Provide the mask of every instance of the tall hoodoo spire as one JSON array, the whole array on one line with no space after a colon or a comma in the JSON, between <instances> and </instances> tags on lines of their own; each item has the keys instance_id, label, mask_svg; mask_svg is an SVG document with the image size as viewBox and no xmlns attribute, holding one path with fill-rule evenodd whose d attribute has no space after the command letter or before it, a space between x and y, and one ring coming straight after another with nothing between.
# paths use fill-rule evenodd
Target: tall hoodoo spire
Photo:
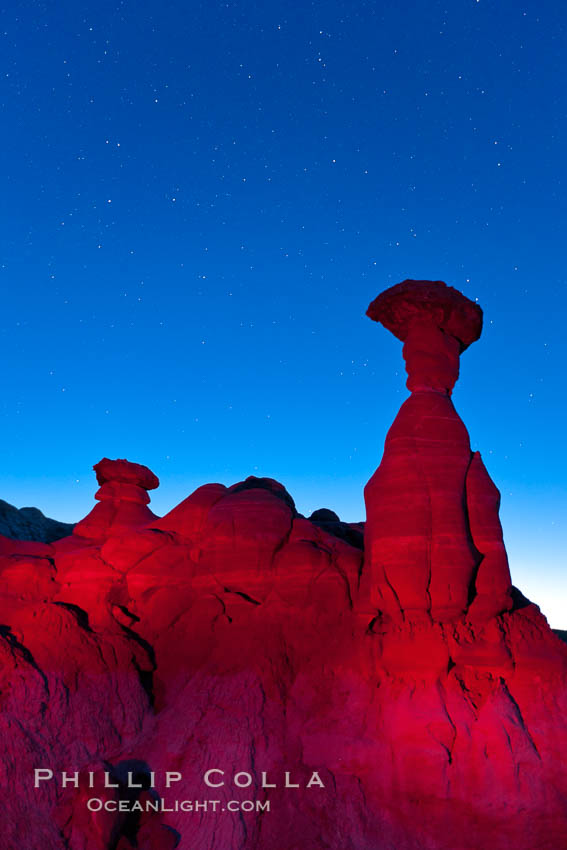
<instances>
[{"instance_id":1,"label":"tall hoodoo spire","mask_svg":"<svg viewBox=\"0 0 567 850\"><path fill-rule=\"evenodd\" d=\"M370 571L374 604L384 615L398 621L405 618L452 621L466 614L486 618L506 610L510 604L510 578L498 515L499 495L477 453L472 454L468 434L449 397L459 376L459 355L482 334L482 310L478 305L441 281L405 281L381 293L368 308L367 315L387 328L404 343L403 352L411 395L403 404L387 436L383 460L365 488L367 519L365 538L366 564Z\"/></svg>"}]
</instances>

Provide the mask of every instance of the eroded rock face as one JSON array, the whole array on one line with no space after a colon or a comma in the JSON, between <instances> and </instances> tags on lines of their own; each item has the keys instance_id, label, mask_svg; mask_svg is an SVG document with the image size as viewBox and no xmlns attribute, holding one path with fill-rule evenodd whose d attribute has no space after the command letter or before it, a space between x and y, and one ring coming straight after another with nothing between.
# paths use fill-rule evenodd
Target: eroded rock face
<instances>
[{"instance_id":1,"label":"eroded rock face","mask_svg":"<svg viewBox=\"0 0 567 850\"><path fill-rule=\"evenodd\" d=\"M451 368L421 365L417 347L408 359L420 379L388 434L382 465L367 487L368 525L344 523L329 509L302 518L284 487L272 479L251 477L232 486L205 484L160 520L147 509L148 493L158 481L146 467L107 459L96 465L99 504L69 537L49 545L0 539L0 651L3 656L0 727L4 783L0 846L14 850L302 850L556 850L567 845L567 687L567 648L551 631L538 609L512 587L498 516L499 496L449 399ZM438 330L463 348L481 328L453 294L446 312L438 306L445 293L435 283L426 301L434 304ZM89 811L88 800L145 804L160 797L167 811ZM77 788L50 779L33 788L33 768L80 773ZM171 810L173 801L219 800L219 810L195 813ZM270 812L222 811L230 801L270 800ZM210 768L224 771L225 786L207 788L202 775ZM233 785L231 776L249 774L250 787ZM182 778L168 789L165 771L180 773ZM404 300L415 307L410 288L404 284ZM406 319L399 333L412 337ZM306 788L315 771L321 782Z\"/></svg>"}]
</instances>

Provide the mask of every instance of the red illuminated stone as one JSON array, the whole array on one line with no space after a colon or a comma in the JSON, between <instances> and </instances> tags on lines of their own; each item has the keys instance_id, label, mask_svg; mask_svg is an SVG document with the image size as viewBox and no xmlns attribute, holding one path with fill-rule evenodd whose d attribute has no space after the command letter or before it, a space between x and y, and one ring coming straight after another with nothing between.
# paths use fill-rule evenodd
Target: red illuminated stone
<instances>
[{"instance_id":1,"label":"red illuminated stone","mask_svg":"<svg viewBox=\"0 0 567 850\"><path fill-rule=\"evenodd\" d=\"M160 483L147 466L106 458L96 465L98 503L69 537L48 545L0 539L0 735L3 788L0 847L9 850L188 850L199 847L211 850L418 850L557 850L567 846L567 690L567 648L552 632L538 608L513 589L498 514L500 496L451 401L460 353L481 334L481 308L441 282L406 281L377 297L368 312L403 341L410 393L388 432L382 461L366 487L367 525L344 523L328 508L301 517L285 487L273 479L250 477L232 486L204 484L160 519L148 509L148 492ZM51 771L58 781L32 782L37 768ZM204 775L227 780L216 788L205 784Z\"/></svg>"}]
</instances>

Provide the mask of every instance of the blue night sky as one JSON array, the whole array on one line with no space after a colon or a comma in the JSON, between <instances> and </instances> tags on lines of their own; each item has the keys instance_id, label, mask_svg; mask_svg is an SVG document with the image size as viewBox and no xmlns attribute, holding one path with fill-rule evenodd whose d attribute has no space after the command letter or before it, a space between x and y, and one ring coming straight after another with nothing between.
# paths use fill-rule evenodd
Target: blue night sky
<instances>
[{"instance_id":1,"label":"blue night sky","mask_svg":"<svg viewBox=\"0 0 567 850\"><path fill-rule=\"evenodd\" d=\"M203 482L231 483L252 474L275 477L288 487L302 513L329 506L348 521L364 519L362 488L380 460L385 434L407 392L399 341L364 316L368 303L383 289L408 277L442 279L479 301L485 312L484 336L464 354L454 401L502 494L502 517L514 582L540 605L554 626L567 628L565 390L565 157L567 130L565 4L527 0L388 3L352 2L90 2L8 3L0 27L2 133L1 258L3 371L0 497L18 506L34 505L55 518L76 521L90 510L96 485L91 466L103 456L123 457L149 465L162 480L151 507L163 514Z\"/></svg>"}]
</instances>

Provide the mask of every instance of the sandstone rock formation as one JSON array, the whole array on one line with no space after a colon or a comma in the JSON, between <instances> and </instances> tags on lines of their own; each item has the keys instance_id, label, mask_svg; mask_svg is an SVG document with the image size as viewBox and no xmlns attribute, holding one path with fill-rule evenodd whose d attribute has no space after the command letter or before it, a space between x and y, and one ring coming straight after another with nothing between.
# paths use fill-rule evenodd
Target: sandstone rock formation
<instances>
[{"instance_id":1,"label":"sandstone rock formation","mask_svg":"<svg viewBox=\"0 0 567 850\"><path fill-rule=\"evenodd\" d=\"M377 608L397 622L404 619L448 622L457 620L470 610L475 619L499 614L511 607L511 581L498 517L499 495L484 467L479 453L472 454L468 434L449 397L459 374L459 354L480 336L483 315L480 307L443 282L407 281L382 293L369 307L368 316L380 322L402 340L411 397L404 403L387 436L383 460L366 487L365 559L371 593Z\"/></svg>"},{"instance_id":2,"label":"sandstone rock formation","mask_svg":"<svg viewBox=\"0 0 567 850\"><path fill-rule=\"evenodd\" d=\"M567 647L551 631L539 610L512 587L498 516L498 494L450 399L462 350L481 334L481 309L442 283L405 282L374 301L369 313L403 340L411 393L388 434L382 463L366 488L367 524L346 524L327 508L304 518L283 486L272 479L251 477L230 487L215 483L202 486L161 519L146 507L158 479L143 465L105 459L96 465L99 502L69 537L49 544L0 539L0 650L3 655L0 726L4 796L0 846L9 850L356 850L556 850L567 845ZM218 801L218 810L175 811L175 801ZM223 782L218 788L205 785L202 775L212 768ZM34 768L53 770L54 777L33 785ZM270 803L270 811L246 811L246 801ZM61 771L80 775L62 788ZM89 810L93 798L109 809ZM180 777L168 787L167 770Z\"/></svg>"}]
</instances>

